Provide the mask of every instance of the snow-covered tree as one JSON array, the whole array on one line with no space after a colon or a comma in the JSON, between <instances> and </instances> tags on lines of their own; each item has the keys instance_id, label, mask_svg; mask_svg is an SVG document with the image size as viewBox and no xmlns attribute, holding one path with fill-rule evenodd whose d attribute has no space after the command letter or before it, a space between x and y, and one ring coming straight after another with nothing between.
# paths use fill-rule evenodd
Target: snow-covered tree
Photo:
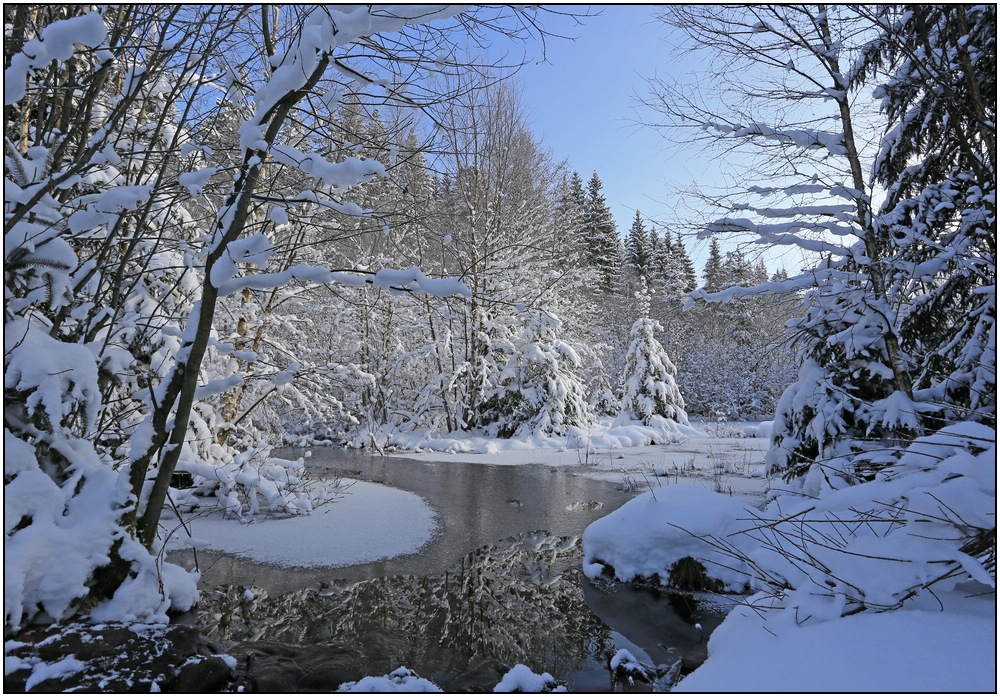
<instances>
[{"instance_id":1,"label":"snow-covered tree","mask_svg":"<svg viewBox=\"0 0 1000 697\"><path fill-rule=\"evenodd\" d=\"M656 416L676 423L687 424L687 417L684 407L684 401L675 380L677 369L656 337L656 331L662 331L662 325L650 318L650 297L644 281L641 289L636 295L639 305L639 317L632 326L623 379L622 411L648 425L652 425Z\"/></svg>"},{"instance_id":2,"label":"snow-covered tree","mask_svg":"<svg viewBox=\"0 0 1000 697\"><path fill-rule=\"evenodd\" d=\"M871 124L857 95L861 85L850 85L850 62L858 58L871 33L850 7L763 6L752 8L671 8L669 18L699 46L712 46L720 94L718 101L707 105L694 102L668 83L660 82L656 105L680 124L700 129L701 137L759 153L750 176L769 177L768 186L752 186L723 199L726 215L705 227L706 235L750 233L763 243L796 245L826 255L830 263L767 290L816 289L807 298L806 317L795 326L805 365L821 365L822 373L808 371L779 408L769 460L776 470L800 472L829 448L872 449L895 438L913 437L913 423L898 406L898 399L912 400L909 357L900 349L899 313L884 262L891 249L873 221L871 202L873 182L865 175L864 134L858 129ZM748 74L767 87L759 91L746 89ZM744 292L732 289L716 294L715 299L730 299ZM813 109L811 117L799 113L806 103ZM806 363L806 356L815 350L814 363ZM858 402L875 406L858 410ZM771 112L774 123L761 119Z\"/></svg>"},{"instance_id":3,"label":"snow-covered tree","mask_svg":"<svg viewBox=\"0 0 1000 697\"><path fill-rule=\"evenodd\" d=\"M689 294L697 288L697 277L693 263L687 251L681 236L678 234L670 247L672 257L676 259L680 268L681 281L678 285L684 294ZM665 240L669 236L669 232L665 232Z\"/></svg>"},{"instance_id":4,"label":"snow-covered tree","mask_svg":"<svg viewBox=\"0 0 1000 697\"><path fill-rule=\"evenodd\" d=\"M900 317L899 335L903 350L913 358L913 389L921 420L933 426L969 419L996 426L996 416L996 201L996 6L926 6L859 10L882 34L866 50L856 79L877 78L881 83L875 94L889 123L872 171L887 193L875 217L876 229L891 242L891 292L908 305Z\"/></svg>"},{"instance_id":5,"label":"snow-covered tree","mask_svg":"<svg viewBox=\"0 0 1000 697\"><path fill-rule=\"evenodd\" d=\"M703 281L703 288L708 292L713 293L721 290L726 287L725 282L725 276L724 261L721 250L721 246L717 238L711 238L710 245L709 255L702 273Z\"/></svg>"},{"instance_id":6,"label":"snow-covered tree","mask_svg":"<svg viewBox=\"0 0 1000 697\"><path fill-rule=\"evenodd\" d=\"M578 172L574 171L568 176L564 176L557 189L557 204L553 240L553 245L559 250L567 266L573 269L575 274L585 271L587 257L585 236L586 232L587 202L582 180Z\"/></svg>"},{"instance_id":7,"label":"snow-covered tree","mask_svg":"<svg viewBox=\"0 0 1000 697\"><path fill-rule=\"evenodd\" d=\"M637 274L644 277L649 275L653 262L653 256L654 252L649 233L646 229L640 212L637 210L624 244L625 252L624 262Z\"/></svg>"},{"instance_id":8,"label":"snow-covered tree","mask_svg":"<svg viewBox=\"0 0 1000 697\"><path fill-rule=\"evenodd\" d=\"M448 187L442 196L442 229L449 231L445 250L448 272L461 277L472 293L471 302L450 308L451 346L454 352L447 360L453 375L438 383L453 385L458 427L472 427L494 419L484 401L511 354L503 354L519 334L523 308L568 317L562 326L583 325L572 318L590 314L585 304L575 300L586 293L593 273L580 270L579 202L571 178L567 187L560 187L562 173L529 130L519 95L510 86L493 86L443 106L439 120L443 154L438 157L439 165L449 169Z\"/></svg>"},{"instance_id":9,"label":"snow-covered tree","mask_svg":"<svg viewBox=\"0 0 1000 697\"><path fill-rule=\"evenodd\" d=\"M696 282L692 264L680 239L673 241L669 230L664 231L664 235L661 240L655 226L651 231L651 245L652 249L650 271L647 277L653 295L673 304L686 300L687 296L695 287Z\"/></svg>"},{"instance_id":10,"label":"snow-covered tree","mask_svg":"<svg viewBox=\"0 0 1000 697\"><path fill-rule=\"evenodd\" d=\"M995 493L995 315L996 9L992 6L782 6L671 8L670 20L717 61L713 75L720 99L712 105L685 99L685 92L659 82L660 111L731 148L754 149L753 172L767 183L723 195L724 216L706 227L711 235L746 231L765 243L797 246L823 257L814 269L752 288L723 290L707 297L718 302L770 292L805 292L802 316L789 324L799 352L799 377L780 399L768 462L793 485L776 498L743 540L730 537L733 564L746 564L765 591L751 601L756 612L766 608L790 625L902 608L907 602L941 602L936 592L966 581L996 587ZM865 108L871 94L882 103Z\"/></svg>"},{"instance_id":11,"label":"snow-covered tree","mask_svg":"<svg viewBox=\"0 0 1000 697\"><path fill-rule=\"evenodd\" d=\"M559 338L560 320L548 312L531 312L518 336L509 345L509 356L506 364L484 392L484 403L481 413L481 422L489 432L501 437L511 437L533 433L564 434L569 426L586 426L592 421L592 411L587 399L587 388L576 371L581 365L575 349Z\"/></svg>"}]
</instances>

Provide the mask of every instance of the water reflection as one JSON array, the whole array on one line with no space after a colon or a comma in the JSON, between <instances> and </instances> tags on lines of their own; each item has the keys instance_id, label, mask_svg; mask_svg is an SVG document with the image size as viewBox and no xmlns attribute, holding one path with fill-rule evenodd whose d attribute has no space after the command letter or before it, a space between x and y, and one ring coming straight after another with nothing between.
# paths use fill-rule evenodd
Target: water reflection
<instances>
[{"instance_id":1,"label":"water reflection","mask_svg":"<svg viewBox=\"0 0 1000 697\"><path fill-rule=\"evenodd\" d=\"M493 684L471 684L468 677L483 660L508 666L523 662L537 672L547 671L576 691L606 691L612 688L607 663L619 648L642 647L655 663L672 664L700 637L688 621L702 615L695 604L688 619L681 617L666 595L620 589L606 594L585 580L579 570L582 553L577 537L560 537L538 532L518 535L473 551L445 573L429 576L389 576L361 582L325 582L306 589L275 595L259 591L249 601L239 585L205 594L199 615L200 630L227 644L263 640L301 646L336 645L359 651L370 674L382 674L404 665L448 690L491 689Z\"/></svg>"},{"instance_id":2,"label":"water reflection","mask_svg":"<svg viewBox=\"0 0 1000 697\"><path fill-rule=\"evenodd\" d=\"M358 651L368 674L380 675L405 665L449 691L493 690L499 669L523 662L536 672L547 671L576 691L607 691L612 687L608 661L621 647L654 664L673 665L702 638L693 625L699 621L708 633L723 616L690 597L618 586L598 588L582 576L580 535L589 523L621 505L631 496L611 483L573 476L570 471L538 465L511 467L423 462L400 458L383 458L337 449L315 449L308 468L320 476L342 475L401 488L422 496L434 507L442 530L416 554L358 566L317 569L276 568L227 555L201 553L204 591L197 619L200 629L238 654L239 643L263 640L301 647L338 646ZM185 561L183 555L172 555L172 561ZM244 592L254 585L252 599Z\"/></svg>"}]
</instances>

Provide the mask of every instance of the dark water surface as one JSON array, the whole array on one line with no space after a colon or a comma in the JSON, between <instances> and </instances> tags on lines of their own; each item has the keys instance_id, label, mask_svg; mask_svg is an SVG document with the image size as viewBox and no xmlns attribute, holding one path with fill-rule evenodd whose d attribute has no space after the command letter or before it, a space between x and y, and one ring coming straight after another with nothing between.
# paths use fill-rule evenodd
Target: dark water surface
<instances>
[{"instance_id":1,"label":"dark water surface","mask_svg":"<svg viewBox=\"0 0 1000 697\"><path fill-rule=\"evenodd\" d=\"M439 532L415 554L357 566L311 569L273 567L231 556L199 552L204 592L197 624L209 635L226 643L266 640L299 646L336 645L358 649L375 676L405 665L448 690L477 686L472 675L488 665L525 663L536 672L548 671L575 691L607 691L612 687L606 662L623 647L647 663L671 665L703 637L693 624L701 623L707 633L722 620L718 606L687 596L601 584L600 589L582 575L580 538L586 525L625 503L632 495L615 484L572 475L568 468L441 463L368 455L351 450L314 448L307 467L320 476L339 475L393 486L423 496L438 515ZM242 589L252 586L256 589L251 598Z\"/></svg>"}]
</instances>

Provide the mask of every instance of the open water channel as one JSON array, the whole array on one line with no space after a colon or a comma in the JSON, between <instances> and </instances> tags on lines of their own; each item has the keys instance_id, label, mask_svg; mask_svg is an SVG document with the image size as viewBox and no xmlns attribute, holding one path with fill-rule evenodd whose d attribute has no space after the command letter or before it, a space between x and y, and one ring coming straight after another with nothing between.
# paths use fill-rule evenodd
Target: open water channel
<instances>
[{"instance_id":1,"label":"open water channel","mask_svg":"<svg viewBox=\"0 0 1000 697\"><path fill-rule=\"evenodd\" d=\"M307 467L319 476L341 476L393 486L422 496L436 512L440 531L416 553L372 563L336 568L279 568L228 555L198 552L204 592L197 622L202 631L226 646L263 640L296 647L337 646L359 652L369 675L382 675L404 665L447 690L491 689L505 668L522 662L537 673L548 672L574 691L609 691L614 685L607 661L623 647L645 662L669 667L719 624L729 604L722 600L589 581L581 572L581 535L588 524L625 503L633 495L614 483L574 475L569 468L442 463L370 455L344 449L314 448Z\"/></svg>"}]
</instances>

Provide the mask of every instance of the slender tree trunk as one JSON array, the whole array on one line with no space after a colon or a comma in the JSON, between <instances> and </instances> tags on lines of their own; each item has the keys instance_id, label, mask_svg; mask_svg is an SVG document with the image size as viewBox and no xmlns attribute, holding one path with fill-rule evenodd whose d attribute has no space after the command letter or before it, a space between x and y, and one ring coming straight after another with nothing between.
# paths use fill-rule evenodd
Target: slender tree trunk
<instances>
[{"instance_id":1,"label":"slender tree trunk","mask_svg":"<svg viewBox=\"0 0 1000 697\"><path fill-rule=\"evenodd\" d=\"M859 223L863 231L866 254L869 260L866 268L876 300L888 302L882 262L884 252L871 210L870 202L858 197L856 207ZM860 192L868 190L854 133L851 107L846 95L837 99L844 135L844 143L851 172L853 187ZM891 317L883 316L887 324L884 337L886 352L896 387L912 399L912 382L910 374L903 364L902 354L896 333L896 324ZM838 83L836 87L846 94L847 84L840 84L841 76L839 61L831 51L825 58L828 62L828 66ZM825 41L831 45L833 41L827 17L827 6L819 5L820 19L818 23Z\"/></svg>"}]
</instances>

